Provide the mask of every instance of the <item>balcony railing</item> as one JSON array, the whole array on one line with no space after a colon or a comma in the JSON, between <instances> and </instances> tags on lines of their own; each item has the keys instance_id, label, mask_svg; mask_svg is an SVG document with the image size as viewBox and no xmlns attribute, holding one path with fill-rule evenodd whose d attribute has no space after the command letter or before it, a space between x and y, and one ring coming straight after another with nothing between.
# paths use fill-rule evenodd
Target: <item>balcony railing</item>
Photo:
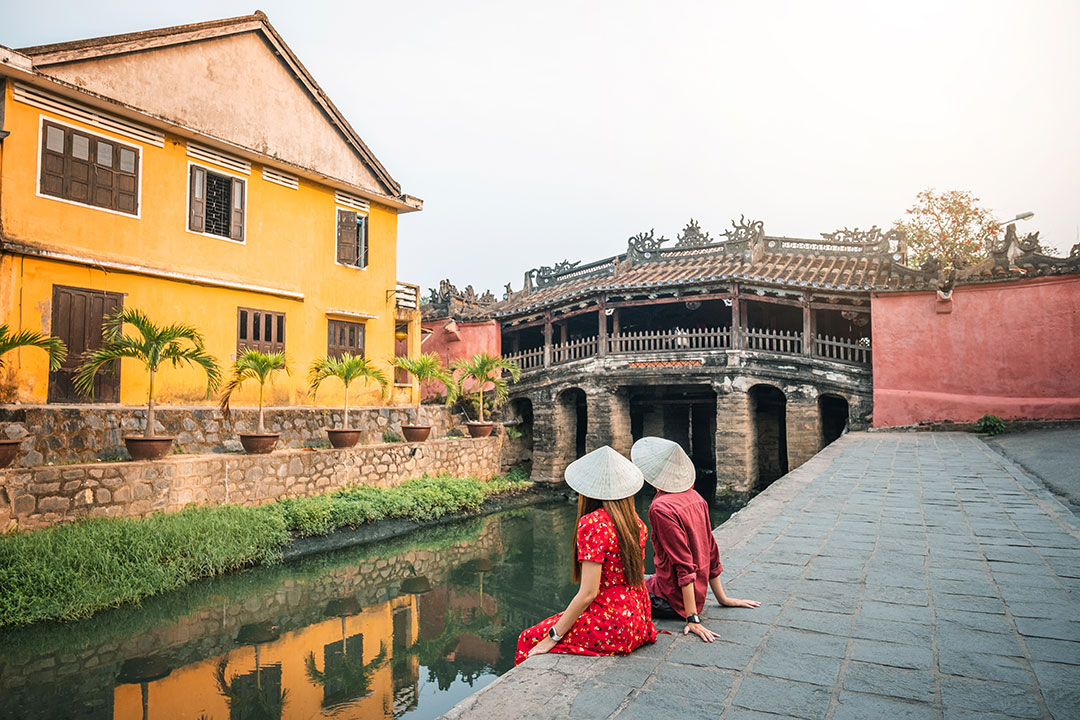
<instances>
[{"instance_id":1,"label":"balcony railing","mask_svg":"<svg viewBox=\"0 0 1080 720\"><path fill-rule=\"evenodd\" d=\"M629 332L608 335L607 340L606 355L625 355L658 352L694 352L714 350L743 349L789 355L804 355L804 338L801 332L791 331L743 328L738 341L730 328L696 328ZM871 348L868 341L850 340L824 335L814 335L811 343L812 357L864 365L871 363ZM601 338L594 336L588 338L576 339L550 346L550 364L559 364L601 355ZM539 347L504 355L508 359L515 360L524 372L545 367L545 348Z\"/></svg>"}]
</instances>

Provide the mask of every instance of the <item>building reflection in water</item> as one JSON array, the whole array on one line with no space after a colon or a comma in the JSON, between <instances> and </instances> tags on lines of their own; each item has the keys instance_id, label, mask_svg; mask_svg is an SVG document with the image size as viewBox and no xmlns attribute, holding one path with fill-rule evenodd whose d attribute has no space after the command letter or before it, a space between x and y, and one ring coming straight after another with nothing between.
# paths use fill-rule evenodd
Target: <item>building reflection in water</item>
<instances>
[{"instance_id":1,"label":"building reflection in water","mask_svg":"<svg viewBox=\"0 0 1080 720\"><path fill-rule=\"evenodd\" d=\"M309 718L396 718L439 715L479 681L483 684L512 667L514 647L519 630L564 607L574 590L563 554L549 551L568 542L574 523L573 507L519 511L416 534L398 541L334 553L218 579L72 625L23 629L0 637L0 720L47 720L70 717L159 720L167 718L238 720Z\"/></svg>"}]
</instances>

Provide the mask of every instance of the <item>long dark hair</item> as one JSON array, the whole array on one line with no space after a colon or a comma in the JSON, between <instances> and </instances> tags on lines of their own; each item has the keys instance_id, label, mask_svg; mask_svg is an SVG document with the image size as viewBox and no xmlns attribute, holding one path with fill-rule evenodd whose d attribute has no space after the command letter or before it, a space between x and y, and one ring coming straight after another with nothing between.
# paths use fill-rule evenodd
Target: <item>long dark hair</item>
<instances>
[{"instance_id":1,"label":"long dark hair","mask_svg":"<svg viewBox=\"0 0 1080 720\"><path fill-rule=\"evenodd\" d=\"M632 496L617 500L607 500L601 501L579 494L577 517L578 522L586 515L602 507L607 511L613 522L626 583L633 587L644 586L644 555L640 543L640 520L637 514ZM574 583L581 583L581 563L577 556L576 535L574 539L572 576Z\"/></svg>"}]
</instances>

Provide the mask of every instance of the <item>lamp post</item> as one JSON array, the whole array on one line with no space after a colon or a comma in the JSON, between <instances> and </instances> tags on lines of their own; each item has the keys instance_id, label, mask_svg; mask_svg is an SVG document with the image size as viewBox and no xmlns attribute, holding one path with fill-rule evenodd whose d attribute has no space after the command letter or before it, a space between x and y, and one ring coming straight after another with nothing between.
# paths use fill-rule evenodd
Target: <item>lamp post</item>
<instances>
[{"instance_id":1,"label":"lamp post","mask_svg":"<svg viewBox=\"0 0 1080 720\"><path fill-rule=\"evenodd\" d=\"M1003 227L1010 224L1020 221L1027 220L1033 217L1036 214L1032 211L1026 211L1017 214L1014 218L1006 221L999 221L998 224Z\"/></svg>"}]
</instances>

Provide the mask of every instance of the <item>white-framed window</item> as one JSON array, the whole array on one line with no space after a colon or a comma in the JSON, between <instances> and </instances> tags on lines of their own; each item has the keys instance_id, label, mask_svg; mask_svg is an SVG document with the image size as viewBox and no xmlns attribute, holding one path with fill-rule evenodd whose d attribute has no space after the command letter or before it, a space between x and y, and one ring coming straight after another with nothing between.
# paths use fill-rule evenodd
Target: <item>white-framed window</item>
<instances>
[{"instance_id":1,"label":"white-framed window","mask_svg":"<svg viewBox=\"0 0 1080 720\"><path fill-rule=\"evenodd\" d=\"M188 231L224 238L238 242L245 242L246 193L246 180L242 178L189 162L188 195Z\"/></svg>"},{"instance_id":2,"label":"white-framed window","mask_svg":"<svg viewBox=\"0 0 1080 720\"><path fill-rule=\"evenodd\" d=\"M340 264L365 269L368 264L368 217L355 211L337 208L336 235L336 262Z\"/></svg>"},{"instance_id":3,"label":"white-framed window","mask_svg":"<svg viewBox=\"0 0 1080 720\"><path fill-rule=\"evenodd\" d=\"M38 195L121 214L139 218L141 161L141 148L44 116L40 116L40 139Z\"/></svg>"}]
</instances>

